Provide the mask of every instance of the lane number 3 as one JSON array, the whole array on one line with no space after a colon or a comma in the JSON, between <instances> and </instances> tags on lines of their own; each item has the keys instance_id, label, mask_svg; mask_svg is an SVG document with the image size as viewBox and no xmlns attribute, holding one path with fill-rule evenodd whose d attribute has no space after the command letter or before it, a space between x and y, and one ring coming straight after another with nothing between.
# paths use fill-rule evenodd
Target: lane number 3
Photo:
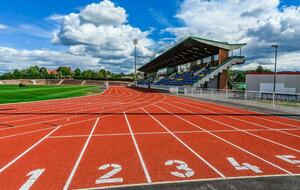
<instances>
[{"instance_id":1,"label":"lane number 3","mask_svg":"<svg viewBox=\"0 0 300 190\"><path fill-rule=\"evenodd\" d=\"M179 160L169 160L165 162L165 165L168 166L176 165L176 167L178 171L175 171L171 172L172 175L180 178L187 178L191 177L196 173L192 170L194 169L189 168L188 164L183 161Z\"/></svg>"}]
</instances>

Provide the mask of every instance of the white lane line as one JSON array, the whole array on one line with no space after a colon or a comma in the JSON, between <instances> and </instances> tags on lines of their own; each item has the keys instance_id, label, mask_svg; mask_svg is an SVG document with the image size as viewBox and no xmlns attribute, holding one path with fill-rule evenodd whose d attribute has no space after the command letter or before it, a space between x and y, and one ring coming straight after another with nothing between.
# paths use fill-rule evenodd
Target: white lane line
<instances>
[{"instance_id":1,"label":"white lane line","mask_svg":"<svg viewBox=\"0 0 300 190\"><path fill-rule=\"evenodd\" d=\"M31 126L37 124L41 124L46 121L41 121L43 122L38 122L29 124L21 125L11 128L6 128L0 129L0 131L5 131L14 129L19 128L21 128ZM74 116L70 117L66 117L58 119L47 120L47 122L51 122L59 120L63 120L67 118L69 119L73 118L77 118L76 119L81 116ZM155 97L147 100L143 100L143 102L137 103L127 106L122 106L125 107L131 107L131 106L144 103L144 104L148 102L149 101L151 101L156 98ZM83 122L93 120L94 118L93 119L89 119L82 121L84 120L77 122L71 123L63 125L63 126L67 126L69 125ZM111 111L117 109L119 109L114 106L114 108L112 108L105 110L106 112ZM111 115L105 115L99 118L103 118L112 116L113 114ZM136 100L140 100L145 98L147 96L144 96L144 97L136 99ZM139 108L133 108L131 109L126 110L129 111L134 110ZM164 100L163 99L159 101L159 102ZM148 106L152 105L153 104L149 104ZM130 98L132 98L131 96ZM126 99L128 99L127 97ZM92 110L94 110L93 108ZM122 113L121 111L120 113ZM165 97L164 98L165 100Z\"/></svg>"},{"instance_id":2,"label":"white lane line","mask_svg":"<svg viewBox=\"0 0 300 190\"><path fill-rule=\"evenodd\" d=\"M211 135L219 139L236 148L245 152L250 155L251 155L256 158L265 162L274 167L283 171L288 174L293 174L293 173L271 162L266 160L251 152L237 145L232 143L221 137L215 134L210 132L203 128L183 118L162 108L161 107L156 105L159 108L166 111L167 112L184 121L194 126L199 129L201 129L205 131ZM193 113L189 111L182 108L179 108L188 112ZM171 105L170 103L169 105Z\"/></svg>"},{"instance_id":3,"label":"white lane line","mask_svg":"<svg viewBox=\"0 0 300 190\"><path fill-rule=\"evenodd\" d=\"M87 148L93 134L99 121L99 117L98 117L88 137L83 148L82 149L80 154L73 168L65 185L63 189L66 190L68 189L78 167Z\"/></svg>"},{"instance_id":4,"label":"white lane line","mask_svg":"<svg viewBox=\"0 0 300 190\"><path fill-rule=\"evenodd\" d=\"M127 136L131 134L129 133L109 133L105 134L94 134L93 137L103 137L120 136ZM88 137L88 135L65 135L61 136L54 136L48 137L49 139L68 138L77 138ZM169 134L169 132L165 131L167 132L140 132L134 133L135 136L140 135L154 135L165 134ZM194 130L192 131L175 131L172 133L177 134L181 134L203 133L207 133L206 131ZM238 132L238 130L230 129L224 130L206 130L213 133L219 133L234 132ZM262 131L274 131L271 129L246 129L242 131L246 131L258 132ZM300 131L300 129L282 129L280 130L295 131Z\"/></svg>"},{"instance_id":5,"label":"white lane line","mask_svg":"<svg viewBox=\"0 0 300 190\"><path fill-rule=\"evenodd\" d=\"M244 130L242 130L233 126L208 117L206 116L200 115L196 115L199 117L204 118L208 120L212 121L221 125L226 126L230 128L234 129L238 131L246 134L257 138L263 140L277 145L293 151L300 153L300 150L296 149L280 143L272 140L255 134ZM187 111L189 111L181 107L179 107L175 105L167 103L164 103L174 107L179 108L183 110ZM197 114L194 112L189 112L195 114ZM217 113L215 112L210 112L213 113ZM200 107L199 109L201 109ZM267 126L266 128L268 128Z\"/></svg>"},{"instance_id":6,"label":"white lane line","mask_svg":"<svg viewBox=\"0 0 300 190\"><path fill-rule=\"evenodd\" d=\"M31 134L39 132L48 130L56 128L57 127L50 127L48 128L42 129L30 131L16 134L9 135L1 137L0 136L0 140L14 137L25 135Z\"/></svg>"},{"instance_id":7,"label":"white lane line","mask_svg":"<svg viewBox=\"0 0 300 190\"><path fill-rule=\"evenodd\" d=\"M192 101L191 99L184 97L180 97L186 100L186 103L191 103L198 104L198 105L210 108L213 108L221 110L229 111L234 113L238 113L240 112L230 110L230 108L231 107L222 105L223 106L217 106L217 104L211 103L200 101ZM284 123L279 121L275 121L270 119L264 118L262 118L258 116L251 116L262 120L263 120L267 121L284 125L294 127L299 128L300 126L299 126L295 124ZM259 113L264 115L262 116L269 116L266 114L261 112L255 111L256 112L247 110L247 112L255 114ZM288 118L277 116L273 116L276 117L277 117L289 120L293 120L298 122L300 121L292 118ZM234 107L233 108L237 110L242 110L242 109ZM224 108L219 108L222 107Z\"/></svg>"},{"instance_id":8,"label":"white lane line","mask_svg":"<svg viewBox=\"0 0 300 190\"><path fill-rule=\"evenodd\" d=\"M17 157L7 164L2 168L0 169L0 173L2 173L4 171L13 164L25 155L30 151L40 144L41 143L48 137L61 127L62 126L59 126L57 127L41 139L33 145L30 147L25 151Z\"/></svg>"},{"instance_id":9,"label":"white lane line","mask_svg":"<svg viewBox=\"0 0 300 190\"><path fill-rule=\"evenodd\" d=\"M129 133L114 133L112 134L95 134L91 136L95 137L99 137L122 136L127 136L131 134ZM60 138L77 138L88 137L88 135L66 135L62 136L54 136L48 137L49 139L51 138L55 139ZM198 130L194 130L192 131L175 131L172 133L177 134L184 134L201 133L207 133L206 131ZM136 136L139 135L147 135L166 134L170 134L167 132L138 132L133 134ZM215 133L219 133L234 132L239 132L236 130L207 130L207 131ZM263 131L272 131L274 130L264 129L251 129L247 130L243 130L246 131L258 132ZM299 131L299 129L283 129L281 130L295 131Z\"/></svg>"},{"instance_id":10,"label":"white lane line","mask_svg":"<svg viewBox=\"0 0 300 190\"><path fill-rule=\"evenodd\" d=\"M146 177L148 183L151 183L152 181L147 168L141 153L138 145L134 135L130 124L127 117L125 112L124 111L124 116L126 120L127 125L129 129L132 139L134 143L134 145L138 154L141 164L143 168L144 173Z\"/></svg>"},{"instance_id":11,"label":"white lane line","mask_svg":"<svg viewBox=\"0 0 300 190\"><path fill-rule=\"evenodd\" d=\"M300 136L298 135L293 134L283 131L280 129L278 129L270 127L260 124L248 121L244 119L236 117L225 115L223 116L226 117L243 122L247 123L264 128L268 129L272 129L280 133L284 133L284 134L299 138L300 138ZM207 111L211 113L220 114L220 113L213 111L211 111L209 106L203 106L201 107L203 108L198 107L178 101L175 100L175 102L176 102L183 105L197 109L202 110L203 110ZM227 110L219 108L214 108L217 109L228 111L234 113L239 113L234 111L228 110ZM293 127L293 129L299 129L299 127ZM205 109L203 107L207 107L209 108ZM243 116L242 114L241 116Z\"/></svg>"},{"instance_id":12,"label":"white lane line","mask_svg":"<svg viewBox=\"0 0 300 190\"><path fill-rule=\"evenodd\" d=\"M206 160L202 157L189 146L185 143L172 132L158 120L143 108L142 108L145 113L146 113L162 127L167 131L185 147L201 160L207 165L220 176L224 178L226 176L222 173L217 169L213 166Z\"/></svg>"}]
</instances>

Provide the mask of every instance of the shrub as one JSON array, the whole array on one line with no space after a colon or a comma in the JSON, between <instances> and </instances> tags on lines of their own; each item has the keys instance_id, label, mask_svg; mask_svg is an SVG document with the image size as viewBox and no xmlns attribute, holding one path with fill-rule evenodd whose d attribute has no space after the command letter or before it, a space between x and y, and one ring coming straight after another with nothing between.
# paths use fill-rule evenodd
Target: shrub
<instances>
[{"instance_id":1,"label":"shrub","mask_svg":"<svg viewBox=\"0 0 300 190\"><path fill-rule=\"evenodd\" d=\"M25 84L21 83L20 82L18 86L21 88L25 88L27 86Z\"/></svg>"}]
</instances>

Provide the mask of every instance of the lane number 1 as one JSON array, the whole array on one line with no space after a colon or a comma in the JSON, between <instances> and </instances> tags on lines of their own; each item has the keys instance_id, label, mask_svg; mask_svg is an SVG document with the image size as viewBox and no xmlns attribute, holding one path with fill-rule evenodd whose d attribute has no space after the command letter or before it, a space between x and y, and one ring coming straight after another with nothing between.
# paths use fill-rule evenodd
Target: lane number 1
<instances>
[{"instance_id":1,"label":"lane number 1","mask_svg":"<svg viewBox=\"0 0 300 190\"><path fill-rule=\"evenodd\" d=\"M42 174L45 170L46 169L38 169L34 170L28 173L27 176L30 176L26 183L21 187L20 186L19 190L29 190L31 187Z\"/></svg>"}]
</instances>

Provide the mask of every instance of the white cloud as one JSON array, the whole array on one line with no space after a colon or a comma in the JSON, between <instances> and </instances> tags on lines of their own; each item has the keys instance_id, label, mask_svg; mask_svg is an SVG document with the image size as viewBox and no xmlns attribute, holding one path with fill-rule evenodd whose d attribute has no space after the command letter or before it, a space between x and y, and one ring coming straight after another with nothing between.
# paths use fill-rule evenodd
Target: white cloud
<instances>
[{"instance_id":1,"label":"white cloud","mask_svg":"<svg viewBox=\"0 0 300 190\"><path fill-rule=\"evenodd\" d=\"M125 10L121 7L116 7L112 2L108 0L105 0L97 4L94 3L87 6L83 9L79 15L82 20L86 22L95 24L96 25L120 25L126 22L127 15Z\"/></svg>"},{"instance_id":2,"label":"white cloud","mask_svg":"<svg viewBox=\"0 0 300 190\"><path fill-rule=\"evenodd\" d=\"M7 28L7 26L2 24L0 24L0 30L8 29Z\"/></svg>"},{"instance_id":3,"label":"white cloud","mask_svg":"<svg viewBox=\"0 0 300 190\"><path fill-rule=\"evenodd\" d=\"M292 52L283 52L279 54L278 58L277 69L283 71L300 71L300 51L296 51ZM237 66L236 65L233 69L253 70L254 69L259 65L261 65L266 68L273 70L274 70L274 57L267 57L263 58L258 58L252 61L250 61L250 63Z\"/></svg>"},{"instance_id":4,"label":"white cloud","mask_svg":"<svg viewBox=\"0 0 300 190\"><path fill-rule=\"evenodd\" d=\"M4 72L5 71L10 71L17 68L19 69L23 69L33 65L43 66L51 69L55 69L59 66L69 66L73 68L79 67L87 69L100 69L104 66L99 64L100 59L88 55L82 56L73 55L69 53L60 52L56 51L44 50L31 50L33 51L25 50L19 50L12 48L4 47L0 46L0 71Z\"/></svg>"},{"instance_id":5,"label":"white cloud","mask_svg":"<svg viewBox=\"0 0 300 190\"><path fill-rule=\"evenodd\" d=\"M105 0L97 4L94 3L86 6L78 13L73 13L64 16L58 15L53 15L50 19L58 21L61 25L60 29L53 38L53 43L68 46L70 47L69 52L75 55L83 55L87 54L99 58L103 64L110 64L114 65L113 67L121 66L125 68L131 68L133 61L133 56L134 46L132 41L136 38L139 39L138 52L139 60L139 64L143 64L154 54L151 50L154 43L148 36L151 31L142 31L138 28L132 26L127 23L127 13L122 7L118 7L108 0Z\"/></svg>"},{"instance_id":6,"label":"white cloud","mask_svg":"<svg viewBox=\"0 0 300 190\"><path fill-rule=\"evenodd\" d=\"M249 63L253 63L262 64L268 61L272 55L273 51L270 47L271 44L276 43L280 46L280 51L289 52L284 55L290 55L294 56L298 55L300 40L300 7L290 6L279 8L280 0L193 0L184 0L178 12L175 17L183 23L183 27L170 27L163 30L174 34L178 39L188 35L194 35L219 40L231 42L245 42L249 44L245 50ZM289 70L296 67L292 65L299 65L296 59L290 59L290 61L284 63L285 67L280 68L284 70Z\"/></svg>"}]
</instances>

